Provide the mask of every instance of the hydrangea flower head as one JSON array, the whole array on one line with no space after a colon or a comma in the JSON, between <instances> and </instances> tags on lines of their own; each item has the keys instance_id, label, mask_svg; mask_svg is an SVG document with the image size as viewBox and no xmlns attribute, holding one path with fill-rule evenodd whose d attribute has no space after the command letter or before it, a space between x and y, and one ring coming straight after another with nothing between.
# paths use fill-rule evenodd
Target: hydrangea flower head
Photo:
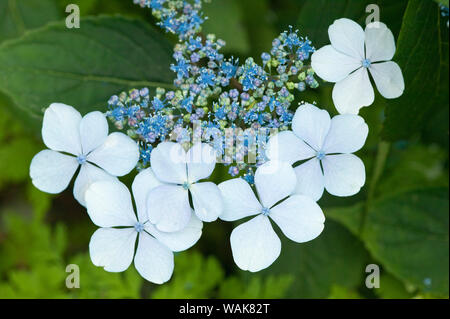
<instances>
[{"instance_id":1,"label":"hydrangea flower head","mask_svg":"<svg viewBox=\"0 0 450 319\"><path fill-rule=\"evenodd\" d=\"M218 184L225 202L224 212L219 218L226 221L234 221L251 216L257 216L249 221L242 224L234 229L230 238L233 256L236 263L241 269L256 272L268 267L279 257L281 250L281 241L271 226L271 220L276 223L288 238L299 243L307 242L319 236L324 228L325 218L319 206L311 198L301 195L292 195L295 189L297 181L293 168L286 162L271 161L264 164L257 169L254 178L258 199L249 185L244 179L238 178Z\"/></svg>"},{"instance_id":2,"label":"hydrangea flower head","mask_svg":"<svg viewBox=\"0 0 450 319\"><path fill-rule=\"evenodd\" d=\"M174 259L173 252L183 251L193 246L201 236L203 223L192 214L186 227L178 232L167 233L159 231L148 220L146 199L150 191L161 184L155 177L151 169L147 169L138 174L133 183L132 188L137 210L137 217L134 211L130 193L127 187L118 181L104 181L93 183L86 192L86 201L89 216L96 225L100 227L92 236L89 246L91 259L94 265L101 267L110 272L122 272L129 268L134 259L134 264L136 269L142 277L151 282L161 284L168 281L172 276L174 265ZM138 239L137 249L135 254L135 246Z\"/></svg>"},{"instance_id":3,"label":"hydrangea flower head","mask_svg":"<svg viewBox=\"0 0 450 319\"><path fill-rule=\"evenodd\" d=\"M92 112L82 117L78 111L72 107L64 104L54 103L45 111L42 130L43 141L49 149L41 151L33 159L30 166L30 176L35 187L42 191L53 194L59 193L66 189L77 170L81 166L80 171L74 185L74 196L81 204L85 206L84 194L89 184L95 181L104 180L116 180L115 176L122 176L128 174L136 165L139 159L139 149L137 143L123 133L113 133L108 136L108 125L105 115L100 112Z\"/></svg>"},{"instance_id":4,"label":"hydrangea flower head","mask_svg":"<svg viewBox=\"0 0 450 319\"><path fill-rule=\"evenodd\" d=\"M369 106L374 102L375 94L369 78L370 73L379 91L383 97L390 99L397 98L402 95L405 87L402 72L397 63L391 61L396 51L394 36L384 23L378 22L370 23L364 31L359 24L351 20L343 18L335 21L328 29L331 45L325 46L314 53L311 59L313 68L319 77L327 81L335 83L332 95L335 106L340 114L357 114L362 107Z\"/></svg>"},{"instance_id":5,"label":"hydrangea flower head","mask_svg":"<svg viewBox=\"0 0 450 319\"><path fill-rule=\"evenodd\" d=\"M269 140L266 153L269 159L275 159L294 164L300 161L307 161L296 167L295 171L298 179L296 193L307 195L317 201L321 198L325 188L330 194L337 196L351 196L357 193L365 183L365 170L364 163L356 156L352 154L362 148L365 143L369 130L367 125L360 116L348 114L335 116L332 120L327 111L318 108L310 104L305 104L297 109L293 119L292 131L285 131L276 135Z\"/></svg>"}]
</instances>

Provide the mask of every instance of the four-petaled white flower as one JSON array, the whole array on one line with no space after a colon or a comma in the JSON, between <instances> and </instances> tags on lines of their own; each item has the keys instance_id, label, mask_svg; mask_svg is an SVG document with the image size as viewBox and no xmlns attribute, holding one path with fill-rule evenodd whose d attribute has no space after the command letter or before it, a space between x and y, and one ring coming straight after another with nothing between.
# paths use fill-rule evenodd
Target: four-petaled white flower
<instances>
[{"instance_id":1,"label":"four-petaled white flower","mask_svg":"<svg viewBox=\"0 0 450 319\"><path fill-rule=\"evenodd\" d=\"M203 223L191 212L187 226L181 231L169 233L159 231L148 220L147 214L148 208L146 203L148 194L153 189L161 184L154 175L151 169L147 169L138 174L133 183L132 188L136 206L137 216L135 215L130 193L127 187L118 181L102 181L93 183L86 192L86 202L89 216L96 225L100 227L92 236L89 246L92 262L110 272L121 272L127 270L134 258L135 267L142 277L151 282L161 284L168 281L172 276L174 265L174 259L173 252L183 251L193 246L201 236ZM135 245L138 238L138 243L135 255Z\"/></svg>"},{"instance_id":2,"label":"four-petaled white flower","mask_svg":"<svg viewBox=\"0 0 450 319\"><path fill-rule=\"evenodd\" d=\"M382 22L375 22L368 25L364 31L359 24L351 20L343 18L337 20L330 26L328 31L331 44L323 47L315 52L311 57L312 67L319 77L327 81L336 83L333 89L332 97L337 110L342 114L357 114L362 107L372 105L375 97L373 88L369 78L368 70L372 76L379 91L383 97L390 99L396 98L402 95L405 87L402 73L400 67L394 62L390 61L394 56L396 48L393 34Z\"/></svg>"},{"instance_id":3,"label":"four-petaled white flower","mask_svg":"<svg viewBox=\"0 0 450 319\"><path fill-rule=\"evenodd\" d=\"M108 136L108 124L105 116L100 112L91 112L82 118L79 112L71 106L57 103L51 105L45 112L43 122L42 133L43 141L50 150L43 150L34 157L30 166L30 176L34 185L40 190L48 193L57 194L66 189L79 166L81 166L79 174L75 181L73 193L75 198L85 207L84 194L88 186L93 182L101 180L106 180L110 181L117 180L115 176L122 176L128 174L136 165L139 159L139 149L137 143L123 133L113 133Z\"/></svg>"},{"instance_id":4,"label":"four-petaled white flower","mask_svg":"<svg viewBox=\"0 0 450 319\"><path fill-rule=\"evenodd\" d=\"M321 110L310 104L305 104L297 109L292 122L292 131L280 132L269 140L266 153L267 157L272 160L276 159L293 164L300 161L309 160L295 168L298 182L295 193L307 195L317 201L321 198L324 188L331 194L337 196L351 196L357 193L365 183L365 170L364 163L356 156L352 154L362 148L368 135L368 126L360 116L348 114L335 116L331 120L327 111Z\"/></svg>"},{"instance_id":5,"label":"four-petaled white flower","mask_svg":"<svg viewBox=\"0 0 450 319\"><path fill-rule=\"evenodd\" d=\"M207 222L215 221L222 212L223 204L219 189L213 182L197 182L210 176L215 168L216 160L216 153L208 144L197 143L186 153L179 143L162 142L151 152L151 166L156 177L165 184L161 185L150 192L148 197L149 219L160 231L170 232L182 230L190 220L191 210L189 199L190 192L195 213L200 220Z\"/></svg>"},{"instance_id":6,"label":"four-petaled white flower","mask_svg":"<svg viewBox=\"0 0 450 319\"><path fill-rule=\"evenodd\" d=\"M296 177L293 169L287 162L270 161L259 167L255 174L255 184L259 199L255 195L248 183L240 178L227 181L218 185L224 198L224 212L219 218L226 221L233 221L257 214L257 216L235 228L232 233L230 238L233 257L236 263L241 269L256 272L269 267L279 256L281 249L281 243L271 224L270 219L274 221L289 239L301 243L309 241L317 237L324 228L325 217L316 202L307 196L299 195L289 196L294 192L296 185Z\"/></svg>"}]
</instances>

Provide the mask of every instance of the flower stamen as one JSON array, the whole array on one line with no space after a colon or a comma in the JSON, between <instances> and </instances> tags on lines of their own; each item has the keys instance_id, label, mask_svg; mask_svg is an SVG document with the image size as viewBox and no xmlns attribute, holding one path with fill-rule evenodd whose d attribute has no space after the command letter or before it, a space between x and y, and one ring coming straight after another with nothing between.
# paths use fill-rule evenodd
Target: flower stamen
<instances>
[{"instance_id":1,"label":"flower stamen","mask_svg":"<svg viewBox=\"0 0 450 319\"><path fill-rule=\"evenodd\" d=\"M323 160L324 159L326 155L324 151L318 151L316 154L316 158L319 160Z\"/></svg>"},{"instance_id":2,"label":"flower stamen","mask_svg":"<svg viewBox=\"0 0 450 319\"><path fill-rule=\"evenodd\" d=\"M139 222L137 222L134 226L134 227L136 231L136 232L141 233L144 229L145 227L143 226L145 225Z\"/></svg>"},{"instance_id":3,"label":"flower stamen","mask_svg":"<svg viewBox=\"0 0 450 319\"><path fill-rule=\"evenodd\" d=\"M261 210L261 214L265 216L269 216L270 212L270 209L265 207Z\"/></svg>"},{"instance_id":4,"label":"flower stamen","mask_svg":"<svg viewBox=\"0 0 450 319\"><path fill-rule=\"evenodd\" d=\"M85 155L79 155L76 159L79 164L82 165L86 163L87 159Z\"/></svg>"},{"instance_id":5,"label":"flower stamen","mask_svg":"<svg viewBox=\"0 0 450 319\"><path fill-rule=\"evenodd\" d=\"M182 186L184 188L182 189L189 190L191 186L192 185L188 182L184 182Z\"/></svg>"},{"instance_id":6,"label":"flower stamen","mask_svg":"<svg viewBox=\"0 0 450 319\"><path fill-rule=\"evenodd\" d=\"M362 66L365 68L369 68L371 65L371 60L369 59L364 59L362 62Z\"/></svg>"}]
</instances>

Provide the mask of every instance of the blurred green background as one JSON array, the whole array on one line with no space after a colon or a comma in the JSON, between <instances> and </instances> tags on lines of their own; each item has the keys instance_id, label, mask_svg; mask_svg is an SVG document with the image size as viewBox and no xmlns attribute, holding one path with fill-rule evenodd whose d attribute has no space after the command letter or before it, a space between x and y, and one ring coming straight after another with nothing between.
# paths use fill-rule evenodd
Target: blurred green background
<instances>
[{"instance_id":1,"label":"blurred green background","mask_svg":"<svg viewBox=\"0 0 450 319\"><path fill-rule=\"evenodd\" d=\"M227 41L225 54L243 58L251 56L258 60L261 53L270 49L272 40L291 25L310 38L317 49L328 43L327 28L334 20L345 16L364 24L367 14L364 8L371 3L379 4L381 20L393 31L397 41L397 53L394 59L402 68L406 84L405 94L398 100L386 100L377 95L375 104L361 111L371 130L366 146L357 154L366 162L367 184L358 195L350 198L323 197L319 202L327 218L325 230L319 239L300 245L284 239L281 257L268 269L254 275L240 271L232 260L229 237L234 225L220 221L205 225L203 236L193 249L176 255L174 276L169 283L159 286L145 282L132 267L123 274L111 274L93 266L87 253L90 236L95 230L85 210L74 200L70 189L57 196L44 195L31 185L28 175L29 164L34 154L44 148L40 136L42 110L52 102L63 102L76 106L83 114L96 108L105 111L109 96L156 80L170 83L172 76L168 65L166 74L152 74L152 67L170 60L174 38L164 34L155 26L151 12L123 0L0 0L0 298L448 298L449 290L448 116L449 102L448 79L448 18L441 15L437 0L215 0L204 6L208 19L203 32L216 34ZM319 89L297 95L298 101L313 102L335 114L331 98L332 85L322 82ZM69 30L64 27L65 8L68 3L78 4L81 10L81 30ZM367 289L365 267L375 263L381 267L380 289ZM80 265L80 289L68 289L65 285L67 264ZM214 176L217 182L226 178L225 169L218 169ZM154 46L164 49L165 56L155 56ZM129 184L133 175L123 180Z\"/></svg>"}]
</instances>

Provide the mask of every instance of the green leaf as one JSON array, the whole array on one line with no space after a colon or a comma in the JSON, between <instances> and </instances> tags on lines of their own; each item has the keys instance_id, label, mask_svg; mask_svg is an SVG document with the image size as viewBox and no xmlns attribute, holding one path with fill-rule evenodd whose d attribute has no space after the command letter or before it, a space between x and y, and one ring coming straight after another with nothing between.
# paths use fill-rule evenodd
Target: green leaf
<instances>
[{"instance_id":1,"label":"green leaf","mask_svg":"<svg viewBox=\"0 0 450 319\"><path fill-rule=\"evenodd\" d=\"M81 20L81 29L67 29L63 23L54 23L46 27L28 33L19 39L5 42L0 47L0 88L8 94L15 103L32 122L36 131L40 126L40 121L44 109L53 102L62 102L73 106L83 113L95 110L105 110L109 97L121 91L138 87L148 87L152 89L172 86L173 74L170 70L172 46L166 39L142 21L128 19L121 17L100 17Z\"/></svg>"},{"instance_id":2,"label":"green leaf","mask_svg":"<svg viewBox=\"0 0 450 319\"><path fill-rule=\"evenodd\" d=\"M413 297L412 293L407 290L404 283L399 280L390 274L386 274L382 272L380 279L380 287L377 289L375 289L375 293L381 298L386 299L408 299Z\"/></svg>"},{"instance_id":3,"label":"green leaf","mask_svg":"<svg viewBox=\"0 0 450 319\"><path fill-rule=\"evenodd\" d=\"M342 226L332 220L327 220L323 233L316 239L308 243L298 244L286 239L282 240L282 251L280 257L271 267L264 271L265 274L290 274L295 278L288 295L289 298L326 298L330 295L332 286L337 285L348 288L353 288L359 286L363 281L363 276L365 273L365 267L368 255L360 241Z\"/></svg>"},{"instance_id":4,"label":"green leaf","mask_svg":"<svg viewBox=\"0 0 450 319\"><path fill-rule=\"evenodd\" d=\"M437 294L448 295L449 277L449 207L448 188L433 188L408 192L376 201L369 209L363 235L363 239L368 249L376 259L382 262L389 272L408 283L414 285L423 291Z\"/></svg>"},{"instance_id":5,"label":"green leaf","mask_svg":"<svg viewBox=\"0 0 450 319\"><path fill-rule=\"evenodd\" d=\"M221 265L216 258L212 256L206 258L197 252L187 252L176 255L175 262L176 265L172 279L167 283L155 289L150 298L159 299L201 299L213 297L214 291L223 279L224 275L224 271Z\"/></svg>"},{"instance_id":6,"label":"green leaf","mask_svg":"<svg viewBox=\"0 0 450 319\"><path fill-rule=\"evenodd\" d=\"M65 229L60 225L52 229L41 220L37 219L29 220L19 214L15 211L2 212L2 223L4 235L7 239L2 242L0 246L0 255L2 262L0 266L0 271L4 271L12 268L22 268L31 269L38 265L47 264L53 264L62 262L62 255L67 245ZM7 255L7 258L2 257Z\"/></svg>"},{"instance_id":7,"label":"green leaf","mask_svg":"<svg viewBox=\"0 0 450 319\"><path fill-rule=\"evenodd\" d=\"M39 150L39 144L37 143L25 133L21 125L3 108L2 96L0 93L0 190L2 190L6 185L22 183L29 179L29 166L32 158Z\"/></svg>"},{"instance_id":8,"label":"green leaf","mask_svg":"<svg viewBox=\"0 0 450 319\"><path fill-rule=\"evenodd\" d=\"M0 44L3 40L19 37L27 30L40 27L51 21L57 20L62 17L54 0L2 0L0 3Z\"/></svg>"},{"instance_id":9,"label":"green leaf","mask_svg":"<svg viewBox=\"0 0 450 319\"><path fill-rule=\"evenodd\" d=\"M204 24L203 27L204 32L210 34L214 34L219 38L225 40L227 44L223 50L226 52L236 52L243 55L248 54L250 49L248 33L244 25L244 15L238 0L216 0L209 4L204 4L204 10L205 14L208 18Z\"/></svg>"},{"instance_id":10,"label":"green leaf","mask_svg":"<svg viewBox=\"0 0 450 319\"><path fill-rule=\"evenodd\" d=\"M144 280L137 272L133 266L131 266L123 273L113 273L107 272L101 267L96 267L92 262L88 253L80 254L70 259L69 264L74 264L80 267L80 289L67 289L66 291L72 298L89 299L136 299L142 297L140 292Z\"/></svg>"},{"instance_id":11,"label":"green leaf","mask_svg":"<svg viewBox=\"0 0 450 319\"><path fill-rule=\"evenodd\" d=\"M448 32L446 37L446 42L442 42L441 29L441 19L439 6L434 1L410 0L404 17L401 32L397 43L398 49L394 59L402 69L406 88L403 96L388 103L386 109L386 119L383 134L384 138L391 141L402 139L409 139L413 134L418 133L426 126L432 116L444 108L448 108ZM448 125L445 133L448 137ZM446 88L441 90L441 85ZM444 53L446 45L447 53Z\"/></svg>"},{"instance_id":12,"label":"green leaf","mask_svg":"<svg viewBox=\"0 0 450 319\"><path fill-rule=\"evenodd\" d=\"M71 0L53 0L59 5L60 9L65 11L65 8L70 4L77 4L80 10L80 15L83 16L87 14L92 14L99 5L100 4L100 0L75 0L77 1ZM114 4L117 2L113 0L112 0L108 1Z\"/></svg>"},{"instance_id":13,"label":"green leaf","mask_svg":"<svg viewBox=\"0 0 450 319\"><path fill-rule=\"evenodd\" d=\"M397 146L392 147L389 159L384 170L382 177L377 184L376 192L379 197L389 194L403 192L409 190L427 187L448 187L448 178L449 174L447 165L448 159L448 149L442 149L434 145L428 145L413 144L404 149Z\"/></svg>"},{"instance_id":14,"label":"green leaf","mask_svg":"<svg viewBox=\"0 0 450 319\"><path fill-rule=\"evenodd\" d=\"M81 18L88 15L105 14L119 14L123 15L136 17L147 18L151 13L151 9L143 10L139 5L133 4L133 1L113 0L54 0L59 6L61 11L65 13L65 8L70 4L75 4L79 6Z\"/></svg>"},{"instance_id":15,"label":"green leaf","mask_svg":"<svg viewBox=\"0 0 450 319\"><path fill-rule=\"evenodd\" d=\"M248 33L252 56L258 61L258 59L263 52L267 52L270 50L273 39L279 35L274 28L270 10L269 1L265 0L246 0L239 2L245 15L244 23Z\"/></svg>"},{"instance_id":16,"label":"green leaf","mask_svg":"<svg viewBox=\"0 0 450 319\"><path fill-rule=\"evenodd\" d=\"M363 202L359 202L351 206L336 207L328 208L324 209L324 214L325 212L326 217L338 222L342 225L346 227L352 234L359 237L360 233L360 230L362 222L364 208L365 206Z\"/></svg>"},{"instance_id":17,"label":"green leaf","mask_svg":"<svg viewBox=\"0 0 450 319\"><path fill-rule=\"evenodd\" d=\"M433 0L439 4L446 6L448 9L449 5L449 0Z\"/></svg>"},{"instance_id":18,"label":"green leaf","mask_svg":"<svg viewBox=\"0 0 450 319\"><path fill-rule=\"evenodd\" d=\"M449 145L449 107L448 109L449 101L449 59L449 30L447 26L448 18L444 18L440 15L440 35L441 41L440 60L441 58L440 80L438 84L437 92L436 105L438 106L435 111L425 125L426 125L424 132L424 140L428 142L436 142L444 146L448 149ZM448 6L448 0L447 2L447 8Z\"/></svg>"},{"instance_id":19,"label":"green leaf","mask_svg":"<svg viewBox=\"0 0 450 319\"><path fill-rule=\"evenodd\" d=\"M332 285L330 296L327 298L332 299L360 299L362 298L356 291L348 289L349 288L342 287L338 285L334 285L333 287Z\"/></svg>"},{"instance_id":20,"label":"green leaf","mask_svg":"<svg viewBox=\"0 0 450 319\"><path fill-rule=\"evenodd\" d=\"M251 277L242 278L234 277L229 277L221 283L219 293L219 298L224 299L278 299L286 297L286 294L293 281L293 277L289 275L269 276L266 279L252 273Z\"/></svg>"},{"instance_id":21,"label":"green leaf","mask_svg":"<svg viewBox=\"0 0 450 319\"><path fill-rule=\"evenodd\" d=\"M59 299L68 298L69 296L65 294L63 289L65 278L68 275L64 272L64 268L63 264L54 263L52 264L39 264L35 266L30 270L17 269L13 270L8 273L8 280L5 282L0 282L0 298L11 299L40 299L44 298L53 299Z\"/></svg>"},{"instance_id":22,"label":"green leaf","mask_svg":"<svg viewBox=\"0 0 450 319\"><path fill-rule=\"evenodd\" d=\"M0 176L0 189L8 183L15 183L22 182L28 179L29 175L29 165L33 157L38 151L36 143L28 138L14 138L12 141L5 145L0 145L0 172L2 172Z\"/></svg>"},{"instance_id":23,"label":"green leaf","mask_svg":"<svg viewBox=\"0 0 450 319\"><path fill-rule=\"evenodd\" d=\"M103 268L94 266L87 252L65 260L64 256L68 254L72 255L74 247L68 247L68 243L73 245L73 241L68 240L68 234L66 228L59 223L53 228L41 218L37 217L37 211L33 212L33 220L17 211L5 212L1 211L0 232L0 274L0 298L95 298L100 299L140 298L143 279L132 266L123 274L105 272ZM68 264L78 265L80 270L80 289L69 289L65 287L65 280L69 274L65 271ZM81 249L86 250L87 245ZM80 241L80 237L75 241Z\"/></svg>"},{"instance_id":24,"label":"green leaf","mask_svg":"<svg viewBox=\"0 0 450 319\"><path fill-rule=\"evenodd\" d=\"M26 192L26 196L34 212L34 217L38 219L43 219L48 211L49 211L51 207L52 201L54 195L48 194L43 192L39 190L32 184L31 179L27 185ZM28 174L27 177L28 179Z\"/></svg>"}]
</instances>

